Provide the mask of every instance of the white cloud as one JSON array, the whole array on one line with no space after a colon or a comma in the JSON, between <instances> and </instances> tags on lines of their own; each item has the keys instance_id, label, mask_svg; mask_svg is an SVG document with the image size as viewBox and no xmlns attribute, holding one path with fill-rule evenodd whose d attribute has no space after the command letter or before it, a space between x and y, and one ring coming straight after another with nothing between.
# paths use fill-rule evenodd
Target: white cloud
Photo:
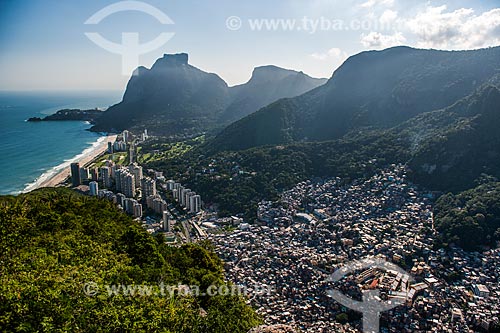
<instances>
[{"instance_id":1,"label":"white cloud","mask_svg":"<svg viewBox=\"0 0 500 333\"><path fill-rule=\"evenodd\" d=\"M361 42L365 48L378 49L382 49L394 46L398 46L403 45L406 41L406 39L401 32L397 32L391 35L385 35L378 32L371 32L368 34L361 34Z\"/></svg>"},{"instance_id":2,"label":"white cloud","mask_svg":"<svg viewBox=\"0 0 500 333\"><path fill-rule=\"evenodd\" d=\"M393 6L395 1L393 0L367 0L367 1L361 4L360 7L365 8L371 8L380 5L385 6L389 6L389 7Z\"/></svg>"},{"instance_id":3,"label":"white cloud","mask_svg":"<svg viewBox=\"0 0 500 333\"><path fill-rule=\"evenodd\" d=\"M408 27L411 32L415 34L418 40L417 46L427 48L464 49L478 48L492 46L496 46L500 44L500 8L496 8L476 16L474 9L463 8L453 11L447 12L447 5L437 7L428 6L425 11L418 14L413 18L408 21Z\"/></svg>"},{"instance_id":4,"label":"white cloud","mask_svg":"<svg viewBox=\"0 0 500 333\"><path fill-rule=\"evenodd\" d=\"M398 17L398 13L399 12L388 9L383 12L384 13L380 16L379 20L381 24L386 25L390 24L396 21Z\"/></svg>"},{"instance_id":5,"label":"white cloud","mask_svg":"<svg viewBox=\"0 0 500 333\"><path fill-rule=\"evenodd\" d=\"M325 61L328 60L333 60L340 63L346 60L348 56L347 53L338 48L331 48L331 49L323 53L315 53L311 54L311 57L317 60Z\"/></svg>"}]
</instances>

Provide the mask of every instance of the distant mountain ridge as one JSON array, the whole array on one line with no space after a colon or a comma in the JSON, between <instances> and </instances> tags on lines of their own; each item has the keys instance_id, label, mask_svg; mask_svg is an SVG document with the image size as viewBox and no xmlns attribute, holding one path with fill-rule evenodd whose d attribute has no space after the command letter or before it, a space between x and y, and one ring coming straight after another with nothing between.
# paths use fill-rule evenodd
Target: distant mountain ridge
<instances>
[{"instance_id":1,"label":"distant mountain ridge","mask_svg":"<svg viewBox=\"0 0 500 333\"><path fill-rule=\"evenodd\" d=\"M221 116L222 121L235 121L244 117L281 98L288 98L300 95L310 90L327 82L327 79L319 79L313 78L303 73L285 69L275 66L270 65L257 67L253 71L251 79L247 83L229 88L231 99L231 103Z\"/></svg>"},{"instance_id":2,"label":"distant mountain ridge","mask_svg":"<svg viewBox=\"0 0 500 333\"><path fill-rule=\"evenodd\" d=\"M135 128L147 128L153 133L164 135L181 134L188 135L212 129L239 119L280 98L297 96L326 82L324 79L314 79L302 73L273 66L264 66L256 68L249 82L235 87L229 87L218 75L205 72L189 64L187 53L170 55L166 54L155 62L151 69L139 67L129 81L122 101L107 110L92 129L94 131L114 131Z\"/></svg>"},{"instance_id":3,"label":"distant mountain ridge","mask_svg":"<svg viewBox=\"0 0 500 333\"><path fill-rule=\"evenodd\" d=\"M390 128L422 113L444 108L465 97L500 73L500 47L470 51L447 51L423 50L406 47L396 47L381 51L367 51L351 57L337 70L326 84L297 97L280 100L232 124L219 134L211 144L216 151L246 149L257 146L283 144L301 141L320 141L338 139L350 132L365 128Z\"/></svg>"}]
</instances>

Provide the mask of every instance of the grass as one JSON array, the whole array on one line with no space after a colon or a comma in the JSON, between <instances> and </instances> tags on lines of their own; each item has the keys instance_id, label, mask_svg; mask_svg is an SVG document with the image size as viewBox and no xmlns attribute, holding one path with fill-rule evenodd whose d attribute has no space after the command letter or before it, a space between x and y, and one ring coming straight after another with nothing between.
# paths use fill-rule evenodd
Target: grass
<instances>
[{"instance_id":1,"label":"grass","mask_svg":"<svg viewBox=\"0 0 500 333\"><path fill-rule=\"evenodd\" d=\"M140 164L144 164L161 160L176 158L182 156L191 150L196 146L201 144L206 140L204 135L196 138L178 142L172 143L160 143L152 145L147 151L142 147L138 147L138 161Z\"/></svg>"},{"instance_id":2,"label":"grass","mask_svg":"<svg viewBox=\"0 0 500 333\"><path fill-rule=\"evenodd\" d=\"M106 154L100 157L92 166L93 167L100 167L105 166L106 161L108 160L112 160L115 164L122 165L126 165L128 161L128 156L127 152L116 152L118 153L110 154Z\"/></svg>"}]
</instances>

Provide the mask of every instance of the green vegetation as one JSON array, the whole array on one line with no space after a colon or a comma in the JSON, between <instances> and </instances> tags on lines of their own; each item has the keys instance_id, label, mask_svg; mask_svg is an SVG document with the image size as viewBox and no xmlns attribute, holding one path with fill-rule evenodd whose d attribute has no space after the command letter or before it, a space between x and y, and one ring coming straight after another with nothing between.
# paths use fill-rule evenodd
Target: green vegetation
<instances>
[{"instance_id":1,"label":"green vegetation","mask_svg":"<svg viewBox=\"0 0 500 333\"><path fill-rule=\"evenodd\" d=\"M131 297L121 294L108 296L104 286L112 284L139 285L158 285L161 281L166 285L198 285L202 290L210 285L224 285L222 263L206 244L191 244L180 247L168 247L161 237L152 237L137 224L107 201L78 195L71 191L62 189L42 189L25 195L0 197L0 318L0 332L122 332L126 331L143 332L244 332L261 322L240 297L232 296L197 297L188 295L171 297L154 294ZM85 296L83 288L90 281L101 287L97 296Z\"/></svg>"},{"instance_id":2,"label":"green vegetation","mask_svg":"<svg viewBox=\"0 0 500 333\"><path fill-rule=\"evenodd\" d=\"M194 148L204 143L205 141L205 134L192 139L188 139L183 141L166 142L161 139L153 139L141 144L138 148L138 162L141 164L145 164L166 159L170 159L179 158L183 156Z\"/></svg>"},{"instance_id":3,"label":"green vegetation","mask_svg":"<svg viewBox=\"0 0 500 333\"><path fill-rule=\"evenodd\" d=\"M108 160L112 160L115 164L122 165L127 165L128 163L128 153L126 152L115 152L117 153L109 154L105 154L96 161L92 166L95 167L100 167L104 166L106 161Z\"/></svg>"},{"instance_id":4,"label":"green vegetation","mask_svg":"<svg viewBox=\"0 0 500 333\"><path fill-rule=\"evenodd\" d=\"M435 208L435 218L436 228L443 234L444 240L448 243L454 243L467 250L477 250L481 245L495 246L496 242L500 240L500 183L496 182L490 182L456 195L450 193L442 196L437 202Z\"/></svg>"}]
</instances>

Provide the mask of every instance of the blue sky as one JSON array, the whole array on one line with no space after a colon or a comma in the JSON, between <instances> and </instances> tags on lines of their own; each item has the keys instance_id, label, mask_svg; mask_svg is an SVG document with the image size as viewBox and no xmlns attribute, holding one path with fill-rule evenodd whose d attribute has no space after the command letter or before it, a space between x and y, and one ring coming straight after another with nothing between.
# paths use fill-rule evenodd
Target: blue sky
<instances>
[{"instance_id":1,"label":"blue sky","mask_svg":"<svg viewBox=\"0 0 500 333\"><path fill-rule=\"evenodd\" d=\"M401 44L425 48L448 49L469 49L500 45L500 0L419 1L415 0L265 0L240 1L230 0L147 0L143 1L166 13L175 23L171 25L163 25L154 18L142 12L122 12L111 15L95 26L84 25L86 20L101 9L119 1L97 0L0 0L0 90L123 90L128 80L121 72L121 56L102 49L87 38L84 32L97 32L110 41L119 43L123 32L138 32L141 43L155 39L162 32L176 33L164 46L140 57L140 65L149 66L164 53L188 52L190 56L190 63L206 71L218 73L231 86L248 80L254 67L269 64L300 70L315 77L330 77L333 72L348 56L370 49L380 49ZM238 17L231 22L228 17Z\"/></svg>"}]
</instances>

